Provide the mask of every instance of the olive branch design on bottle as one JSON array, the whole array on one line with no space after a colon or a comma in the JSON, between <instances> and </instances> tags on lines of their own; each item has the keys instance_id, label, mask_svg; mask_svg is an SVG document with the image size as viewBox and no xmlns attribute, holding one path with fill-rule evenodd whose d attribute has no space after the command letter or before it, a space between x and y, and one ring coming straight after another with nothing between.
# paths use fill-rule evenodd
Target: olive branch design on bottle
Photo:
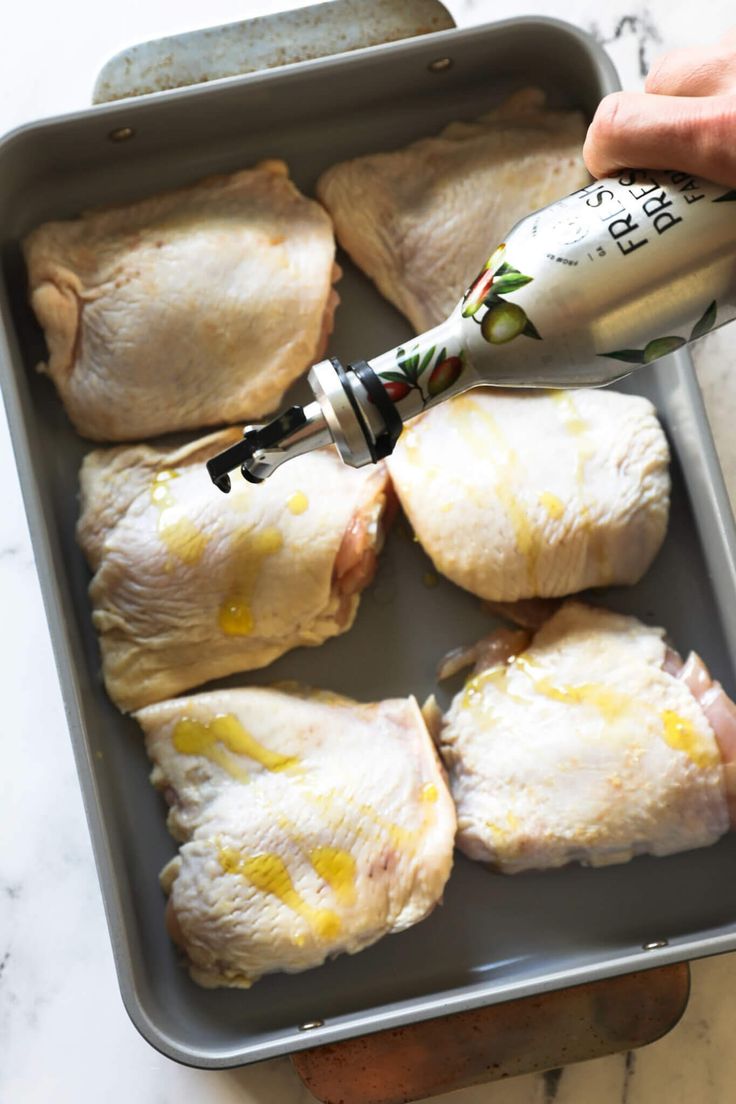
<instances>
[{"instance_id":1,"label":"olive branch design on bottle","mask_svg":"<svg viewBox=\"0 0 736 1104\"><path fill-rule=\"evenodd\" d=\"M465 367L464 352L448 356L445 346L438 353L435 345L423 352L415 346L409 353L402 347L397 349L397 369L379 373L387 394L394 403L398 403L413 390L418 391L423 407L434 397L446 390L456 382ZM419 381L431 367L431 370L423 385Z\"/></svg>"},{"instance_id":2,"label":"olive branch design on bottle","mask_svg":"<svg viewBox=\"0 0 736 1104\"><path fill-rule=\"evenodd\" d=\"M675 351L688 343L702 336L712 329L716 322L717 310L717 302L713 300L693 326L688 338L672 335L655 338L648 342L643 349L623 349L597 355L601 356L616 359L626 363L635 364L648 364L659 358Z\"/></svg>"},{"instance_id":3,"label":"olive branch design on bottle","mask_svg":"<svg viewBox=\"0 0 736 1104\"><path fill-rule=\"evenodd\" d=\"M464 296L462 314L463 318L471 318L480 325L483 338L491 344L504 344L521 335L541 341L541 336L521 306L509 302L504 297L532 282L533 277L524 274L503 259L506 247L503 242L495 251L484 268Z\"/></svg>"}]
</instances>

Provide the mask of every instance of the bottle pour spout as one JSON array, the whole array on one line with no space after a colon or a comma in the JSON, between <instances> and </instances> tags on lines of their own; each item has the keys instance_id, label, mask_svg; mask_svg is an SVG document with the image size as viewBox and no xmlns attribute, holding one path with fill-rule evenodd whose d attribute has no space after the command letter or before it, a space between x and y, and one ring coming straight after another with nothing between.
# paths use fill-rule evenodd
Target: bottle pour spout
<instances>
[{"instance_id":1,"label":"bottle pour spout","mask_svg":"<svg viewBox=\"0 0 736 1104\"><path fill-rule=\"evenodd\" d=\"M239 467L244 478L250 482L259 483L272 474L275 469L288 459L331 441L331 437L318 403L312 403L305 407L294 406L286 410L275 419L263 426L246 426L241 440L207 461L207 469L212 480L219 489L228 494L231 488L230 472Z\"/></svg>"},{"instance_id":2,"label":"bottle pour spout","mask_svg":"<svg viewBox=\"0 0 736 1104\"><path fill-rule=\"evenodd\" d=\"M402 429L402 420L380 381L365 361L345 367L335 357L314 365L307 378L316 400L304 406L292 406L264 426L246 426L241 440L207 461L207 470L214 484L226 494L231 488L230 473L239 467L244 478L249 482L258 483L266 479L284 462L309 451L334 443L344 462L356 467L376 462L391 453Z\"/></svg>"}]
</instances>

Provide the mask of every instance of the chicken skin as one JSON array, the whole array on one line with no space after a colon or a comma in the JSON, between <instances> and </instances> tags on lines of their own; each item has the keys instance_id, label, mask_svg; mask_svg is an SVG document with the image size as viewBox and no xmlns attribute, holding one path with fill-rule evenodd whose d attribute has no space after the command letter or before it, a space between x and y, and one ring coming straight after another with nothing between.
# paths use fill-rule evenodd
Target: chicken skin
<instances>
[{"instance_id":1,"label":"chicken skin","mask_svg":"<svg viewBox=\"0 0 736 1104\"><path fill-rule=\"evenodd\" d=\"M333 227L321 206L297 192L282 161L269 161L231 175L214 177L125 206L90 211L73 220L47 223L34 230L23 242L32 305L47 340L48 361L40 366L52 379L78 433L98 441L137 440L176 430L257 419L276 408L289 384L322 355L337 299L331 285L335 276Z\"/></svg>"},{"instance_id":2,"label":"chicken skin","mask_svg":"<svg viewBox=\"0 0 736 1104\"><path fill-rule=\"evenodd\" d=\"M729 829L735 808L736 708L694 654L685 662L664 644L664 630L647 626L635 619L572 601L565 603L532 638L524 631L501 630L473 650L477 667L443 719L439 740L458 814L458 846L468 855L506 873L559 866L575 860L593 866L624 862L639 854L665 855L712 844Z\"/></svg>"},{"instance_id":3,"label":"chicken skin","mask_svg":"<svg viewBox=\"0 0 736 1104\"><path fill-rule=\"evenodd\" d=\"M531 87L513 95L499 108L471 122L453 122L437 136L422 139L398 151L362 156L329 168L318 181L316 192L333 218L338 241L356 263L420 333L440 323L450 314L473 276L482 268L491 252L522 217L584 186L590 180L581 157L586 127L582 113L545 108L543 92Z\"/></svg>"},{"instance_id":4,"label":"chicken skin","mask_svg":"<svg viewBox=\"0 0 736 1104\"><path fill-rule=\"evenodd\" d=\"M591 587L637 583L649 566L664 540L669 510L668 445L652 404L646 399L610 391L506 392L489 388L477 388L431 409L408 425L388 462L396 492L420 542L440 572L472 593L496 603L538 597L559 597Z\"/></svg>"},{"instance_id":5,"label":"chicken skin","mask_svg":"<svg viewBox=\"0 0 736 1104\"><path fill-rule=\"evenodd\" d=\"M170 802L168 827L183 846L161 874L168 895L167 922L171 935L184 950L193 979L203 985L247 987L264 974L278 970L294 972L317 966L339 953L360 951L386 934L402 931L423 919L439 901L451 869L456 819L440 764L414 699L362 704L320 691L248 688L207 693L150 706L137 713L154 766L152 779Z\"/></svg>"},{"instance_id":6,"label":"chicken skin","mask_svg":"<svg viewBox=\"0 0 736 1104\"><path fill-rule=\"evenodd\" d=\"M94 624L99 634L106 687L113 701L125 712L171 696L210 679L267 665L285 652L300 645L316 645L351 628L362 591L372 577L382 543L389 482L384 464L358 471L343 464L333 449L314 452L291 461L260 486L237 480L228 497L213 490L203 460L240 437L239 430L227 430L178 449L156 449L145 445L92 451L80 470L82 507L77 536L94 573L90 588Z\"/></svg>"}]
</instances>

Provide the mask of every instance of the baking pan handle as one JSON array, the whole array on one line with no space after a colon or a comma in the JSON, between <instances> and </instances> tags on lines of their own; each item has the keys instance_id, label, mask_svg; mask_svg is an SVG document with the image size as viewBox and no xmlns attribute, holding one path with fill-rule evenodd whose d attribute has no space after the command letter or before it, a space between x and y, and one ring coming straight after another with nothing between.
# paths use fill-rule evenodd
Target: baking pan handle
<instances>
[{"instance_id":1,"label":"baking pan handle","mask_svg":"<svg viewBox=\"0 0 736 1104\"><path fill-rule=\"evenodd\" d=\"M472 1085L537 1071L552 1070L545 1079L545 1100L553 1101L564 1065L639 1047L655 1041L674 1027L687 1007L690 984L689 965L681 963L615 977L441 1017L303 1051L291 1056L296 1072L317 1101L327 1104L342 1100L355 1104L404 1104Z\"/></svg>"},{"instance_id":2,"label":"baking pan handle","mask_svg":"<svg viewBox=\"0 0 736 1104\"><path fill-rule=\"evenodd\" d=\"M108 61L98 75L93 92L93 103L97 104L154 93L323 57L453 28L454 20L440 0L403 0L399 5L393 0L332 0L323 3L151 41L124 50Z\"/></svg>"}]
</instances>

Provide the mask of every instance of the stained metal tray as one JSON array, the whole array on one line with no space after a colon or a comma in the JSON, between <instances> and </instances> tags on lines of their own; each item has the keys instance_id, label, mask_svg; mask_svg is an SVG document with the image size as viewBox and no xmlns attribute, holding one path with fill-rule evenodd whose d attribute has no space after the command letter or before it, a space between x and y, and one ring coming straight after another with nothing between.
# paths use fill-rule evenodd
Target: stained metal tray
<instances>
[{"instance_id":1,"label":"stained metal tray","mask_svg":"<svg viewBox=\"0 0 736 1104\"><path fill-rule=\"evenodd\" d=\"M74 540L78 467L87 446L72 431L49 382L32 370L43 353L42 338L28 308L18 239L36 223L93 205L128 200L217 171L233 170L267 156L284 156L301 188L311 193L318 173L335 160L404 144L457 118L471 118L494 105L507 90L532 81L548 88L555 102L593 111L601 95L617 87L615 72L599 48L581 31L553 20L524 18L467 30L456 30L91 110L22 128L0 144L2 384L124 1000L134 1023L151 1043L170 1057L201 1067L232 1066L399 1024L654 965L736 948L736 838L730 836L708 850L599 870L570 869L500 878L459 856L441 908L414 929L303 975L266 977L250 991L204 991L189 981L165 932L157 872L174 851L136 725L113 709L100 683L98 650L87 598L88 571ZM736 534L690 358L681 352L637 373L625 388L648 395L656 404L673 446L673 501L669 535L656 563L640 585L602 595L611 606L667 626L678 648L696 648L730 691L736 687ZM413 691L420 699L433 688L436 659L448 648L489 630L476 599L445 582L429 590L422 580L430 564L398 525L388 542L378 575L350 633L317 649L292 653L268 669L228 683L295 678L366 700ZM380 297L368 280L341 257L345 270L332 349L344 360L374 354L409 337L408 324ZM110 141L123 127L135 132L128 141ZM299 1026L316 1020L324 1024L305 1033Z\"/></svg>"}]
</instances>

